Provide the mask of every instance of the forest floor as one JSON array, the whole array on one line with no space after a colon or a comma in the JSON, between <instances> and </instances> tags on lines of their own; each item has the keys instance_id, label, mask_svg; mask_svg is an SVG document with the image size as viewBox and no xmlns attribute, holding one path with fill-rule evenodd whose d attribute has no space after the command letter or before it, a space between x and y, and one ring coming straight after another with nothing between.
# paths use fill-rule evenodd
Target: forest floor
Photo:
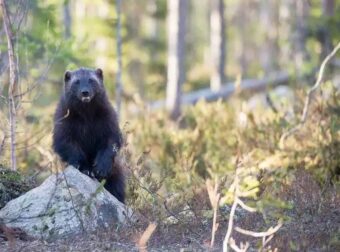
<instances>
[{"instance_id":1,"label":"forest floor","mask_svg":"<svg viewBox=\"0 0 340 252\"><path fill-rule=\"evenodd\" d=\"M287 219L269 244L272 249L276 248L280 251L340 251L340 197L335 186L330 186L322 191L316 183L303 172L290 187L285 189L280 196L294 203L294 208L285 212ZM45 251L90 251L138 251L137 242L147 226L147 222L112 230L101 230L94 233L83 234L75 237L62 239L50 242L26 238L24 239L11 239L7 242L0 233L0 251ZM218 220L219 225L216 235L215 245L213 249L209 247L211 236L211 219L205 219L199 218L193 221L182 220L176 224L162 224L158 226L148 242L147 251L222 251L222 244L227 228L230 208L220 209ZM276 224L274 221L269 222L264 220L263 215L258 213L249 213L243 210L236 211L234 225L248 230L263 231ZM248 237L233 231L232 236L238 243L249 241L252 248L258 248L262 240Z\"/></svg>"}]
</instances>

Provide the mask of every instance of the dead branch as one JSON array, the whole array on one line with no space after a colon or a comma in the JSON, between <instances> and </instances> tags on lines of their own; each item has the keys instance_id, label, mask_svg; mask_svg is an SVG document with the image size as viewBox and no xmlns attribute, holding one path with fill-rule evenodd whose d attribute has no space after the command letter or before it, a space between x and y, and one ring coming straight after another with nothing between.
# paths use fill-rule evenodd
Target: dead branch
<instances>
[{"instance_id":1,"label":"dead branch","mask_svg":"<svg viewBox=\"0 0 340 252\"><path fill-rule=\"evenodd\" d=\"M250 231L237 227L233 228L233 224L234 220L235 212L238 205L242 207L245 210L249 212L256 212L256 209L248 206L240 199L240 195L248 195L248 192L242 192L239 187L241 171L239 168L242 164L242 161L237 160L236 163L237 164L236 169L234 181L231 187L234 193L234 200L231 209L229 217L228 227L227 232L223 241L223 252L228 252L228 245L235 251L240 252L244 252L248 250L249 246L249 242L241 243L239 247L231 236L233 229L240 233L258 238L262 238L262 246L261 251L264 251L265 247L272 238L275 233L281 228L283 224L282 220L280 220L277 226L269 228L266 232L258 232Z\"/></svg>"},{"instance_id":2,"label":"dead branch","mask_svg":"<svg viewBox=\"0 0 340 252\"><path fill-rule=\"evenodd\" d=\"M236 168L235 180L234 178L235 189L234 191L235 195L235 199L231 208L230 214L229 216L228 227L227 232L223 241L223 252L228 252L228 244L231 237L231 235L233 228L233 224L235 212L238 204L237 198L238 184L239 180L238 175L238 171Z\"/></svg>"},{"instance_id":3,"label":"dead branch","mask_svg":"<svg viewBox=\"0 0 340 252\"><path fill-rule=\"evenodd\" d=\"M235 227L235 231L236 231L243 234L254 237L259 238L270 236L277 232L282 226L283 225L283 221L282 223L281 219L275 227L271 227L265 232L256 232L243 229L239 227Z\"/></svg>"},{"instance_id":4,"label":"dead branch","mask_svg":"<svg viewBox=\"0 0 340 252\"><path fill-rule=\"evenodd\" d=\"M4 149L4 147L6 140L7 137L5 133L4 136L0 144L0 157L2 152Z\"/></svg>"},{"instance_id":5,"label":"dead branch","mask_svg":"<svg viewBox=\"0 0 340 252\"><path fill-rule=\"evenodd\" d=\"M228 243L231 237L231 233L233 228L233 224L235 212L237 207L237 202L236 199L233 203L230 213L228 224L228 227L226 235L223 241L223 252L228 252Z\"/></svg>"},{"instance_id":6,"label":"dead branch","mask_svg":"<svg viewBox=\"0 0 340 252\"><path fill-rule=\"evenodd\" d=\"M86 232L85 226L82 218L81 215L76 207L72 194L70 190L70 187L67 180L66 176L64 172L64 169L62 172L66 185L71 201L72 207L75 213L75 215L78 219L81 226L82 230ZM57 182L57 179L56 180Z\"/></svg>"},{"instance_id":7,"label":"dead branch","mask_svg":"<svg viewBox=\"0 0 340 252\"><path fill-rule=\"evenodd\" d=\"M256 208L253 208L246 205L241 199L237 198L236 200L239 205L245 210L249 212L255 212L257 211Z\"/></svg>"},{"instance_id":8,"label":"dead branch","mask_svg":"<svg viewBox=\"0 0 340 252\"><path fill-rule=\"evenodd\" d=\"M138 246L139 251L144 252L148 251L147 250L147 243L156 229L157 225L156 223L150 223L146 229L143 233L137 244Z\"/></svg>"},{"instance_id":9,"label":"dead branch","mask_svg":"<svg viewBox=\"0 0 340 252\"><path fill-rule=\"evenodd\" d=\"M220 198L220 193L218 193L219 184L217 179L215 179L215 181L214 186L211 180L206 180L206 186L208 193L209 199L213 209L213 221L212 230L211 235L212 233L210 247L213 248L215 240L215 234L218 228L217 217L218 209Z\"/></svg>"},{"instance_id":10,"label":"dead branch","mask_svg":"<svg viewBox=\"0 0 340 252\"><path fill-rule=\"evenodd\" d=\"M40 76L31 86L27 87L27 89L19 94L15 94L17 95L14 97L18 97L21 98L27 94L31 92L36 88L41 85L42 82L46 80L47 76L48 73L50 69L53 64L55 58L53 56L47 63L47 65L44 70L42 74ZM57 47L56 54L59 49Z\"/></svg>"},{"instance_id":11,"label":"dead branch","mask_svg":"<svg viewBox=\"0 0 340 252\"><path fill-rule=\"evenodd\" d=\"M287 138L297 132L305 123L307 121L311 100L313 97L314 92L320 87L324 74L325 68L326 66L329 62L335 55L340 48L340 41L337 45L329 55L325 58L320 67L317 80L314 85L308 92L307 97L305 101L304 108L301 117L300 122L295 126L283 134L280 139L280 143L281 149L284 145L284 143Z\"/></svg>"},{"instance_id":12,"label":"dead branch","mask_svg":"<svg viewBox=\"0 0 340 252\"><path fill-rule=\"evenodd\" d=\"M249 246L249 242L245 242L247 243L243 244L242 241L240 247L238 247L234 239L232 238L230 238L230 242L229 243L231 248L235 250L237 252L246 252L248 250Z\"/></svg>"}]
</instances>

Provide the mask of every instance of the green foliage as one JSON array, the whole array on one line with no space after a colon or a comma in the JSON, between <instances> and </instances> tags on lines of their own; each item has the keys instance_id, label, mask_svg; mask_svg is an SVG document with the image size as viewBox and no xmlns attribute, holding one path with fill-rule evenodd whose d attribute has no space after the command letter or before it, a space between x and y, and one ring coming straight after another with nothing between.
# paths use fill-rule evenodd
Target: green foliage
<instances>
[{"instance_id":1,"label":"green foliage","mask_svg":"<svg viewBox=\"0 0 340 252\"><path fill-rule=\"evenodd\" d=\"M166 198L184 192L194 191L198 187L203 188L206 178L218 178L221 183L221 188L224 195L221 204L230 203L233 199L232 185L235 174L236 160L241 160L240 170L240 189L248 198L256 200L256 207L268 217L281 217L282 212L273 209L291 209L295 206L290 202L284 202L283 190L291 185L298 177L294 176L297 170L307 170L322 187L332 182L338 181L340 162L339 156L340 124L338 113L339 107L339 92L326 85L323 91L333 94L326 101L319 93L310 108L310 117L302 129L288 139L284 149L279 148L279 141L282 133L294 125L296 120L287 121L280 112L276 113L269 108L260 111L254 110L247 113L248 122L246 126L239 125L238 119L240 103L238 99L227 102L220 101L213 103L200 102L194 106L186 108L178 122L173 122L167 118L165 113L161 112L150 113L131 122L129 136L133 153L144 153L139 164L139 173L135 174L136 179L141 178L148 185L156 184L150 195L156 196L148 199L153 203L159 199L159 195ZM302 101L296 110L301 111ZM185 202L178 199L178 204ZM135 199L139 197L137 192Z\"/></svg>"}]
</instances>

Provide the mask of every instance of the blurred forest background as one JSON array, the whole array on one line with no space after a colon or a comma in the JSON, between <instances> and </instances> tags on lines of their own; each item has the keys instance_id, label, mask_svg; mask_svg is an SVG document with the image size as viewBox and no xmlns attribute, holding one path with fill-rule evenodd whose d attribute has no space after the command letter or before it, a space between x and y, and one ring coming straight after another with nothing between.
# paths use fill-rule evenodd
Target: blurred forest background
<instances>
[{"instance_id":1,"label":"blurred forest background","mask_svg":"<svg viewBox=\"0 0 340 252\"><path fill-rule=\"evenodd\" d=\"M176 216L175 222L181 224L190 217L210 227L214 206L210 191L215 186L220 194L217 203L220 212L219 223L228 220L228 207L235 201L235 187L243 191L242 197L261 214L264 225L282 219L286 222L308 219L305 230L326 218L335 225L302 237L298 231L287 232L276 241L277 246L298 251L308 246L330 249L339 246L339 218L334 217L339 206L340 140L340 53L334 53L326 66L308 107L308 116L300 121L308 91L316 82L321 63L340 42L340 3L336 0L204 0L198 1L182 0L14 0L6 2L13 34L12 39L16 61L15 67L18 77L16 88L11 96L8 45L3 21L0 26L0 166L14 168L11 156L11 120L8 112L11 103L9 97L14 97L16 116L16 167L22 174L31 175L39 171L38 177L45 178L58 165L51 147L52 117L63 87L63 74L68 69L73 70L82 66L103 69L107 92L118 109L126 143L122 156L128 166L129 182L128 201L150 221L167 219L169 212ZM300 125L295 133L285 134L296 125ZM180 214L192 211L195 217ZM121 10L117 12L117 2L121 2ZM116 46L121 43L121 56ZM237 172L237 187L234 179ZM118 62L121 57L121 71ZM5 18L1 11L0 19ZM121 22L117 23L119 13Z\"/></svg>"}]
</instances>

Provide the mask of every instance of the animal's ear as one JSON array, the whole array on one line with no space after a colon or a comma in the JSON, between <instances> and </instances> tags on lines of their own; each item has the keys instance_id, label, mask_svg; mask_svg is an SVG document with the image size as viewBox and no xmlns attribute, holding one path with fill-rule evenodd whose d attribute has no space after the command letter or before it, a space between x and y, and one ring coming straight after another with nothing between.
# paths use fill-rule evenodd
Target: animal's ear
<instances>
[{"instance_id":1,"label":"animal's ear","mask_svg":"<svg viewBox=\"0 0 340 252\"><path fill-rule=\"evenodd\" d=\"M67 70L64 75L64 81L67 82L71 79L71 71L69 71Z\"/></svg>"},{"instance_id":2,"label":"animal's ear","mask_svg":"<svg viewBox=\"0 0 340 252\"><path fill-rule=\"evenodd\" d=\"M102 81L103 81L103 73L102 69L99 68L98 67L95 71L96 76Z\"/></svg>"}]
</instances>

